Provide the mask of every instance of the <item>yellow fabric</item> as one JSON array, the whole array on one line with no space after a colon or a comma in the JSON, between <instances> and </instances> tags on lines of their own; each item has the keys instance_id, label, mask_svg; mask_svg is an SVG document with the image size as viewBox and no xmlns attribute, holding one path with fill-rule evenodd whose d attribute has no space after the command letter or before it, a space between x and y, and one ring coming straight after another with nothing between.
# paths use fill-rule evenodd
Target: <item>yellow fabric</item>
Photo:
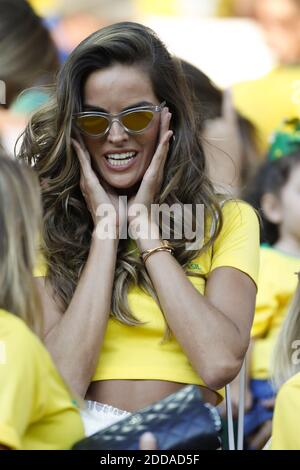
<instances>
[{"instance_id":1,"label":"yellow fabric","mask_svg":"<svg viewBox=\"0 0 300 470\"><path fill-rule=\"evenodd\" d=\"M41 16L48 16L52 15L56 13L56 11L59 7L60 0L29 0L29 2L37 14Z\"/></svg>"},{"instance_id":2,"label":"yellow fabric","mask_svg":"<svg viewBox=\"0 0 300 470\"><path fill-rule=\"evenodd\" d=\"M300 372L286 382L280 389L276 399L273 421L272 437L271 446L271 450L300 450L300 435L299 431L300 413Z\"/></svg>"},{"instance_id":3,"label":"yellow fabric","mask_svg":"<svg viewBox=\"0 0 300 470\"><path fill-rule=\"evenodd\" d=\"M274 132L281 125L283 118L288 118L299 117L300 112L299 89L300 65L293 65L278 67L262 78L256 80L240 83L233 86L233 99L237 109L256 126L258 134L258 145L262 155L266 152L270 142L270 138Z\"/></svg>"},{"instance_id":4,"label":"yellow fabric","mask_svg":"<svg viewBox=\"0 0 300 470\"><path fill-rule=\"evenodd\" d=\"M278 334L281 325L287 312L289 304L293 296L297 286L297 276L294 274L300 270L300 258L289 256L273 248L262 246L260 252L260 267L255 315L251 335L255 339L252 352L250 376L254 379L266 379L270 378L270 364L272 353Z\"/></svg>"},{"instance_id":5,"label":"yellow fabric","mask_svg":"<svg viewBox=\"0 0 300 470\"><path fill-rule=\"evenodd\" d=\"M139 14L144 15L170 16L175 16L179 14L181 9L181 2L177 0L163 0L165 1L157 0L134 0L134 4Z\"/></svg>"},{"instance_id":6,"label":"yellow fabric","mask_svg":"<svg viewBox=\"0 0 300 470\"><path fill-rule=\"evenodd\" d=\"M128 303L135 317L147 324L132 327L123 324L112 318L109 319L108 325L98 363L92 381L118 379L162 380L189 384L196 384L205 385L202 379L196 374L182 349L174 337L169 341L163 344L161 342L165 328L165 322L161 311L152 297L145 293L137 286L133 286L129 289L128 298ZM187 270L192 272L202 274L204 278L189 276L191 282L201 294L205 294L205 277L215 269L221 267L233 267L247 274L256 284L258 273L259 243L259 232L258 219L253 209L245 202L229 201L223 206L224 224L222 230L213 246L190 263ZM36 272L45 272L45 266L38 266ZM223 395L223 390L219 393Z\"/></svg>"},{"instance_id":7,"label":"yellow fabric","mask_svg":"<svg viewBox=\"0 0 300 470\"><path fill-rule=\"evenodd\" d=\"M76 442L84 437L83 425L80 416L79 411L73 402L71 396L55 368L48 353L40 341L29 329L22 320L4 310L0 310L0 339L1 347L0 370L0 444L13 449L36 450L69 449Z\"/></svg>"},{"instance_id":8,"label":"yellow fabric","mask_svg":"<svg viewBox=\"0 0 300 470\"><path fill-rule=\"evenodd\" d=\"M37 253L37 259L35 268L33 273L34 277L46 277L47 273L47 266L45 262L44 258L41 252L39 250Z\"/></svg>"},{"instance_id":9,"label":"yellow fabric","mask_svg":"<svg viewBox=\"0 0 300 470\"><path fill-rule=\"evenodd\" d=\"M234 0L218 0L217 5L216 11L216 15L222 17L230 17L235 16L235 11Z\"/></svg>"}]
</instances>

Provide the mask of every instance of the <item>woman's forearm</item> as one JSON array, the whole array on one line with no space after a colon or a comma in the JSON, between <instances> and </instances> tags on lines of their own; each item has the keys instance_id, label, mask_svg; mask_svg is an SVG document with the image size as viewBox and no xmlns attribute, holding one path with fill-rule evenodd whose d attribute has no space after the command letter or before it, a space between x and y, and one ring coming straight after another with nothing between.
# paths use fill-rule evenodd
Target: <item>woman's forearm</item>
<instances>
[{"instance_id":1,"label":"woman's forearm","mask_svg":"<svg viewBox=\"0 0 300 470\"><path fill-rule=\"evenodd\" d=\"M174 266L175 260L165 253L160 253L148 260L148 269L167 321L173 333L181 345L194 368L205 381L214 388L218 388L224 384L211 384L210 372L219 365L225 371L229 358L235 366L235 357L239 355L241 340L239 332L233 322L222 313L211 305L205 297L199 293L188 279L182 274L180 266ZM161 259L160 267L158 261L158 255Z\"/></svg>"},{"instance_id":2,"label":"woman's forearm","mask_svg":"<svg viewBox=\"0 0 300 470\"><path fill-rule=\"evenodd\" d=\"M60 319L46 336L45 341L47 347L51 353L57 366L67 383L80 395L84 396L89 385L95 369L106 328L111 306L111 299L116 260L117 246L117 240L100 240L94 235L88 258L69 306Z\"/></svg>"},{"instance_id":3,"label":"woman's forearm","mask_svg":"<svg viewBox=\"0 0 300 470\"><path fill-rule=\"evenodd\" d=\"M178 262L168 252L159 252L150 256L146 262L146 267L153 283L166 319L173 333L182 347L194 368L207 384L213 388L219 388L223 386L223 382L231 381L238 371L247 347L248 333L240 331L236 323L220 309L215 307L206 296L200 294L186 276ZM144 240L139 243L141 251L154 247L156 242L152 240L148 242Z\"/></svg>"}]
</instances>

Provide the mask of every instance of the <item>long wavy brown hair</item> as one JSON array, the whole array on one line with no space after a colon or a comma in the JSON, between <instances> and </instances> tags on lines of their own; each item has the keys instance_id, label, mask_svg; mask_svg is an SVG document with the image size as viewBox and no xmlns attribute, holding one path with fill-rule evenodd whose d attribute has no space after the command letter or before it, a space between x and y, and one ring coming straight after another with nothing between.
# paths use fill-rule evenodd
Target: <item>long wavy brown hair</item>
<instances>
[{"instance_id":1,"label":"long wavy brown hair","mask_svg":"<svg viewBox=\"0 0 300 470\"><path fill-rule=\"evenodd\" d=\"M45 256L48 267L48 277L57 299L64 310L69 305L89 253L93 223L79 186L80 170L78 159L71 145L72 115L83 110L83 91L86 79L93 71L104 69L117 63L141 67L150 77L154 92L160 102L166 101L172 115L171 126L176 137L170 148L161 191L154 202L158 204L193 204L203 204L214 228L202 249L207 249L217 236L222 224L222 215L218 200L206 175L204 155L190 94L179 61L172 57L164 45L152 30L138 23L122 22L106 27L92 34L73 51L59 73L51 101L33 116L26 129L19 157L35 168L41 181L44 212L44 228ZM118 250L112 298L111 314L125 324L134 325L139 323L130 310L127 298L129 286L138 285L158 302L151 280L144 265L124 240L120 240ZM186 271L188 263L200 252L186 250L186 238L176 240L171 229L171 242L175 250L175 257Z\"/></svg>"}]
</instances>

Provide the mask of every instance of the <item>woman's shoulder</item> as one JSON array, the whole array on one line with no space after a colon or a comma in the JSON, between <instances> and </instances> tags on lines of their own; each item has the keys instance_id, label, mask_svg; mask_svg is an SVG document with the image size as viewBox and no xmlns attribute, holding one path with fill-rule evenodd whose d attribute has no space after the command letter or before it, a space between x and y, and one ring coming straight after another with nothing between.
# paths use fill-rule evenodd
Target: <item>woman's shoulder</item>
<instances>
[{"instance_id":1,"label":"woman's shoulder","mask_svg":"<svg viewBox=\"0 0 300 470\"><path fill-rule=\"evenodd\" d=\"M282 386L279 391L278 396L283 397L286 399L286 396L290 396L292 394L296 393L298 397L299 402L300 404L300 372L299 372L293 376L285 382Z\"/></svg>"},{"instance_id":2,"label":"woman's shoulder","mask_svg":"<svg viewBox=\"0 0 300 470\"><path fill-rule=\"evenodd\" d=\"M10 312L4 309L0 309L0 320L1 338L8 339L12 334L15 338L23 336L26 338L30 338L34 335L29 328L22 319Z\"/></svg>"},{"instance_id":3,"label":"woman's shoulder","mask_svg":"<svg viewBox=\"0 0 300 470\"><path fill-rule=\"evenodd\" d=\"M244 201L239 199L232 199L219 197L218 200L219 207L222 215L222 224L221 229L219 233L219 239L221 235L228 234L232 234L232 230L244 226L253 225L259 230L259 217L255 209L251 205ZM216 225L211 223L212 217L210 213L209 215L205 217L206 223L206 236L210 237L213 232L213 228ZM216 210L215 218L215 222L219 221L219 215Z\"/></svg>"},{"instance_id":4,"label":"woman's shoulder","mask_svg":"<svg viewBox=\"0 0 300 470\"><path fill-rule=\"evenodd\" d=\"M300 445L299 432L300 394L300 373L297 373L282 385L280 388L276 398L273 422L272 439L271 450L298 450Z\"/></svg>"},{"instance_id":5,"label":"woman's shoulder","mask_svg":"<svg viewBox=\"0 0 300 470\"><path fill-rule=\"evenodd\" d=\"M225 199L220 201L220 205L223 219L221 229L219 235L216 240L216 243L223 241L228 238L238 236L239 234L248 235L248 237L255 236L257 239L259 235L259 217L255 209L245 201L236 199Z\"/></svg>"},{"instance_id":6,"label":"woman's shoulder","mask_svg":"<svg viewBox=\"0 0 300 470\"><path fill-rule=\"evenodd\" d=\"M254 209L247 203L241 200L231 199L226 199L220 202L222 214L222 225L219 233L206 250L202 250L193 261L194 266L201 266L202 270L206 275L210 272L217 268L226 267L233 267L247 274L257 283L259 263L259 222L258 217ZM211 223L206 225L206 239L211 239L213 231Z\"/></svg>"},{"instance_id":7,"label":"woman's shoulder","mask_svg":"<svg viewBox=\"0 0 300 470\"><path fill-rule=\"evenodd\" d=\"M239 216L254 217L257 219L259 218L257 213L255 209L247 202L240 199L224 199L220 198L219 202L224 217L234 217Z\"/></svg>"},{"instance_id":8,"label":"woman's shoulder","mask_svg":"<svg viewBox=\"0 0 300 470\"><path fill-rule=\"evenodd\" d=\"M7 353L9 353L11 357L17 358L25 362L29 362L33 365L34 360L43 361L45 360L46 351L40 340L37 336L26 324L22 319L12 313L2 309L0 309L0 324L1 340Z\"/></svg>"},{"instance_id":9,"label":"woman's shoulder","mask_svg":"<svg viewBox=\"0 0 300 470\"><path fill-rule=\"evenodd\" d=\"M227 200L223 201L222 207L223 223L219 234L213 244L213 248L211 270L221 267L233 267L247 274L257 283L259 264L259 239L260 235L259 228L259 219L254 209L247 203L241 200Z\"/></svg>"},{"instance_id":10,"label":"woman's shoulder","mask_svg":"<svg viewBox=\"0 0 300 470\"><path fill-rule=\"evenodd\" d=\"M300 371L284 383L280 388L277 395L276 399L275 408L275 416L276 418L284 416L284 419L289 420L300 412Z\"/></svg>"}]
</instances>

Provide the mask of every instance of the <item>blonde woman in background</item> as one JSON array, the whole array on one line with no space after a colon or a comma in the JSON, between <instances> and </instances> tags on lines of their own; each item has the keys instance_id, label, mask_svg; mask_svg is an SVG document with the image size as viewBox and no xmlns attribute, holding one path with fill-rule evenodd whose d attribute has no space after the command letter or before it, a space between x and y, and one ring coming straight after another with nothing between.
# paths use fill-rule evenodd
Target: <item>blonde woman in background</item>
<instances>
[{"instance_id":1,"label":"blonde woman in background","mask_svg":"<svg viewBox=\"0 0 300 470\"><path fill-rule=\"evenodd\" d=\"M40 231L41 213L39 188L37 179L32 170L0 154L0 322L0 343L1 347L0 376L0 449L49 449L69 449L73 444L84 436L83 426L79 412L71 394L56 370L48 353L37 336L42 331L41 305L32 274L35 262L37 235Z\"/></svg>"},{"instance_id":2,"label":"blonde woman in background","mask_svg":"<svg viewBox=\"0 0 300 470\"><path fill-rule=\"evenodd\" d=\"M273 422L271 445L271 450L300 450L300 444L299 424L300 420L300 273L298 273L298 287L288 314L282 327L274 353L273 364L273 373L275 385L279 390L276 398Z\"/></svg>"}]
</instances>

